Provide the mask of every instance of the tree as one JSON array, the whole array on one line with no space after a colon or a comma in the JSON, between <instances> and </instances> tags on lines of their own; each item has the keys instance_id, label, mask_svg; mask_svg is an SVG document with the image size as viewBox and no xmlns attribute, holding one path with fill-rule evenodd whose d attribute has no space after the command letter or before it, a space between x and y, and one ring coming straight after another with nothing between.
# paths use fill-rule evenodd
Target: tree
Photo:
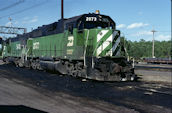
<instances>
[{"instance_id":1,"label":"tree","mask_svg":"<svg viewBox=\"0 0 172 113\"><path fill-rule=\"evenodd\" d=\"M152 57L152 42L150 41L146 41L143 39L141 39L141 40L137 42L138 41L131 42L133 41L128 40L124 40L126 49L127 49L129 56L135 58L135 59L139 59L147 57ZM155 57L160 58L169 58L170 56L171 46L171 42L169 41L155 41Z\"/></svg>"}]
</instances>

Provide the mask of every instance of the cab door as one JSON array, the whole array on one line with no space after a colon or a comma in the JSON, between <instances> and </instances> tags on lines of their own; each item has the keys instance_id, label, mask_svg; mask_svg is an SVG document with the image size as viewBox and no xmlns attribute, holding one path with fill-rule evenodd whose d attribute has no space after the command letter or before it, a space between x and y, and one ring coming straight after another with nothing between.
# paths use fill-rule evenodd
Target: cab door
<instances>
[{"instance_id":1,"label":"cab door","mask_svg":"<svg viewBox=\"0 0 172 113\"><path fill-rule=\"evenodd\" d=\"M32 52L33 44L33 39L31 38L30 37L27 41L27 56L32 56Z\"/></svg>"},{"instance_id":2,"label":"cab door","mask_svg":"<svg viewBox=\"0 0 172 113\"><path fill-rule=\"evenodd\" d=\"M73 24L69 24L68 27L69 28L65 31L66 45L66 55L65 53L66 57L66 58L71 59L73 58L74 52L74 39L73 28Z\"/></svg>"}]
</instances>

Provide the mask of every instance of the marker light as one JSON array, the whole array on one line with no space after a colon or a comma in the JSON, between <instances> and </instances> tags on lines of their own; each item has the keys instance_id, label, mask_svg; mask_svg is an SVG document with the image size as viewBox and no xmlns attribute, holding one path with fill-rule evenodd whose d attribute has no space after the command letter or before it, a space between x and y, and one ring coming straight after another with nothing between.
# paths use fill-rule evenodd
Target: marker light
<instances>
[{"instance_id":1,"label":"marker light","mask_svg":"<svg viewBox=\"0 0 172 113\"><path fill-rule=\"evenodd\" d=\"M100 11L98 10L96 10L95 14L100 14Z\"/></svg>"}]
</instances>

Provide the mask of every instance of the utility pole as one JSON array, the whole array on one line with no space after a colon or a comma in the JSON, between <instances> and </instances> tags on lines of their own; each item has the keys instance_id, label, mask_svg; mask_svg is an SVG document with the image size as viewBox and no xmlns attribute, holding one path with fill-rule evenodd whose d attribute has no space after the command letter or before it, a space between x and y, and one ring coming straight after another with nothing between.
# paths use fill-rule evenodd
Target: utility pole
<instances>
[{"instance_id":1,"label":"utility pole","mask_svg":"<svg viewBox=\"0 0 172 113\"><path fill-rule=\"evenodd\" d=\"M152 58L155 58L154 49L154 38L155 32L158 32L153 29L151 32L153 33L153 37L152 44Z\"/></svg>"},{"instance_id":2,"label":"utility pole","mask_svg":"<svg viewBox=\"0 0 172 113\"><path fill-rule=\"evenodd\" d=\"M64 6L63 8L64 4L63 0L61 0L61 19L64 19Z\"/></svg>"},{"instance_id":3,"label":"utility pole","mask_svg":"<svg viewBox=\"0 0 172 113\"><path fill-rule=\"evenodd\" d=\"M172 60L172 0L171 1L171 53L170 60ZM172 81L172 78L171 79Z\"/></svg>"}]
</instances>

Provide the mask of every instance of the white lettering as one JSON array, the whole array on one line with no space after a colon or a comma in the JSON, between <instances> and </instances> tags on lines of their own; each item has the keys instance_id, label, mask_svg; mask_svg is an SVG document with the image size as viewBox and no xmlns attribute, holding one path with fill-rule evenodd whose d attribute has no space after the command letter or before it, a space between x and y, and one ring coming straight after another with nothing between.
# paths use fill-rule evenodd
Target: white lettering
<instances>
[{"instance_id":1,"label":"white lettering","mask_svg":"<svg viewBox=\"0 0 172 113\"><path fill-rule=\"evenodd\" d=\"M40 43L39 42L35 42L34 44L33 42L33 50L38 49L39 49L39 45Z\"/></svg>"},{"instance_id":2,"label":"white lettering","mask_svg":"<svg viewBox=\"0 0 172 113\"><path fill-rule=\"evenodd\" d=\"M16 49L19 50L21 49L21 45L20 44L16 44Z\"/></svg>"},{"instance_id":3,"label":"white lettering","mask_svg":"<svg viewBox=\"0 0 172 113\"><path fill-rule=\"evenodd\" d=\"M68 38L68 42L67 46L73 46L74 38L73 36L69 36Z\"/></svg>"},{"instance_id":4,"label":"white lettering","mask_svg":"<svg viewBox=\"0 0 172 113\"><path fill-rule=\"evenodd\" d=\"M86 17L86 21L97 21L97 18L95 17Z\"/></svg>"}]
</instances>

